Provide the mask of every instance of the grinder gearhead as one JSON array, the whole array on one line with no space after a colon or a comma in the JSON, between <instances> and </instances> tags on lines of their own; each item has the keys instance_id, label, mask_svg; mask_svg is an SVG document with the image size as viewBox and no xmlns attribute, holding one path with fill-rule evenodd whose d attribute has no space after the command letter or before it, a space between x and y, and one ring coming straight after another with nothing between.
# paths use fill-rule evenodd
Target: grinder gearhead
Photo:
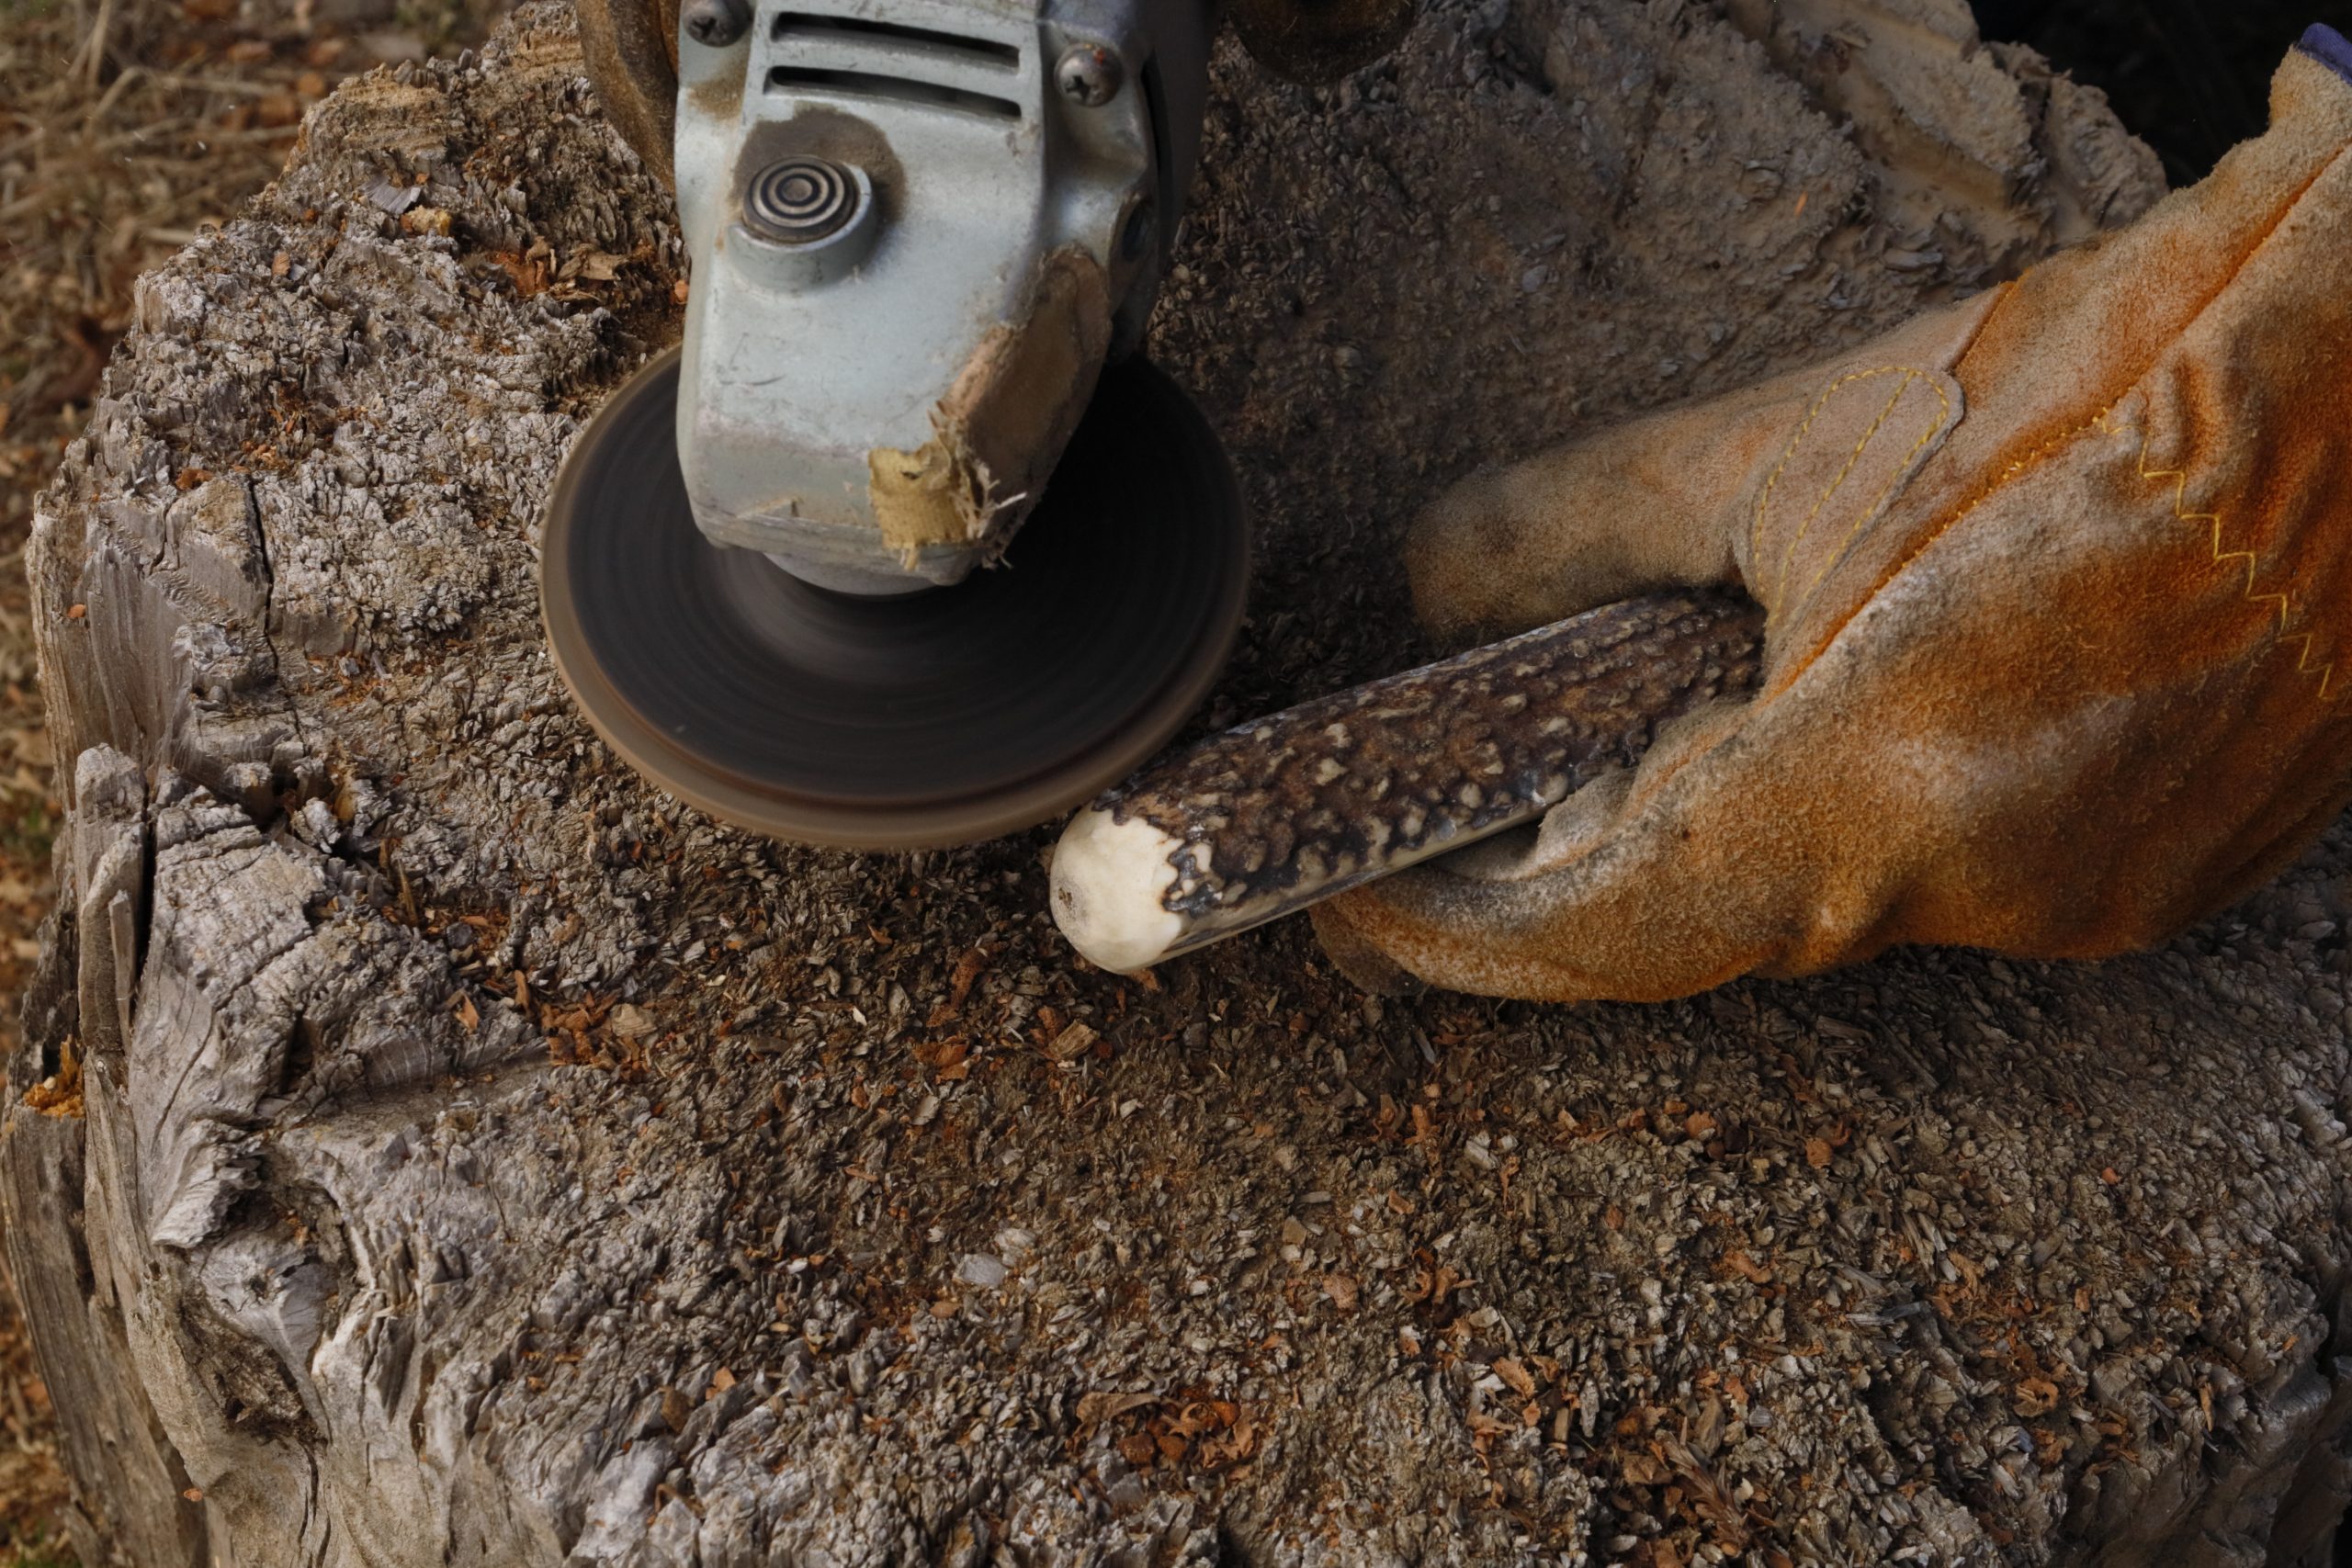
<instances>
[{"instance_id":1,"label":"grinder gearhead","mask_svg":"<svg viewBox=\"0 0 2352 1568\"><path fill-rule=\"evenodd\" d=\"M783 837L872 849L962 841L1040 822L1119 776L1166 740L1204 694L1239 622L1247 547L1236 487L1213 434L1173 384L1136 359L1200 141L1208 19L1198 0L692 0L669 26L657 4L582 6L582 35L600 91L642 155L673 174L692 278L683 343L616 393L568 457L547 518L542 594L556 660L592 722L653 781L721 816Z\"/></svg>"}]
</instances>

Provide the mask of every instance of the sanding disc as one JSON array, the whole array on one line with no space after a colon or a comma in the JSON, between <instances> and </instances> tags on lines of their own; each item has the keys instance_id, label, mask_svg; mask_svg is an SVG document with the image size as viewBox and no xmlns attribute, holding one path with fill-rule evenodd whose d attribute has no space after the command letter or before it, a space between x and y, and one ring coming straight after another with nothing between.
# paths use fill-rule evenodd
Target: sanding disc
<instances>
[{"instance_id":1,"label":"sanding disc","mask_svg":"<svg viewBox=\"0 0 2352 1568\"><path fill-rule=\"evenodd\" d=\"M1139 359L1109 368L1046 493L1001 562L954 585L882 600L842 595L806 584L754 552L711 544L694 525L673 437L679 356L673 350L621 387L582 434L559 474L542 541L542 606L556 662L581 707L605 739L659 786L729 821L786 840L864 849L919 848L975 841L1045 822L1124 776L1169 739L1205 695L1239 626L1247 579L1247 531L1230 465L1201 413L1169 378Z\"/></svg>"}]
</instances>

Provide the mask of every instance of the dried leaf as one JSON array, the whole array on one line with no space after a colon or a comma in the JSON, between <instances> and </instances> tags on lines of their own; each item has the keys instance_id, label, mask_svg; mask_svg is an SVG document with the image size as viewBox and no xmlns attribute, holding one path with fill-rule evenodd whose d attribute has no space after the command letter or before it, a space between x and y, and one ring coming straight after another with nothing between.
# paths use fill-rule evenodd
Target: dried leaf
<instances>
[{"instance_id":1,"label":"dried leaf","mask_svg":"<svg viewBox=\"0 0 2352 1568\"><path fill-rule=\"evenodd\" d=\"M1076 1409L1077 1419L1082 1427L1095 1426L1137 1409L1159 1403L1158 1394L1144 1391L1094 1390L1080 1397Z\"/></svg>"},{"instance_id":2,"label":"dried leaf","mask_svg":"<svg viewBox=\"0 0 2352 1568\"><path fill-rule=\"evenodd\" d=\"M1254 1419L1247 1410L1237 1406L1220 1406L1231 1411L1227 1432L1207 1437L1198 1447L1195 1457L1204 1468L1222 1469L1248 1459L1254 1453L1257 1444L1257 1430Z\"/></svg>"},{"instance_id":3,"label":"dried leaf","mask_svg":"<svg viewBox=\"0 0 2352 1568\"><path fill-rule=\"evenodd\" d=\"M961 1010L979 975L985 970L989 954L984 947L975 946L966 952L958 961L951 976L947 1005L950 1010Z\"/></svg>"},{"instance_id":4,"label":"dried leaf","mask_svg":"<svg viewBox=\"0 0 2352 1568\"><path fill-rule=\"evenodd\" d=\"M1679 1438L1666 1436L1657 1440L1657 1454L1686 1486L1692 1509L1714 1529L1718 1544L1727 1555L1736 1556L1747 1549L1749 1534L1743 1508L1695 1452Z\"/></svg>"}]
</instances>

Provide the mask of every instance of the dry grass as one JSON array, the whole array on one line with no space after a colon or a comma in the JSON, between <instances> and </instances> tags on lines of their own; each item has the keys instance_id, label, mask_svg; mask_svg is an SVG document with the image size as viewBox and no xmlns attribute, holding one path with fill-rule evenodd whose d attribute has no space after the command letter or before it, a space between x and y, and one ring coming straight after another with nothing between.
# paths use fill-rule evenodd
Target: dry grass
<instances>
[{"instance_id":1,"label":"dry grass","mask_svg":"<svg viewBox=\"0 0 2352 1568\"><path fill-rule=\"evenodd\" d=\"M35 497L85 423L108 354L130 323L133 281L207 227L229 218L281 167L305 108L354 70L478 41L504 5L487 0L0 0L0 1049L13 1044L17 1002L37 952L36 931L49 902L49 849L59 814L37 688L22 558ZM54 1522L66 1493L54 1450L52 1414L6 1282L0 1280L0 1568L50 1568L72 1563Z\"/></svg>"}]
</instances>

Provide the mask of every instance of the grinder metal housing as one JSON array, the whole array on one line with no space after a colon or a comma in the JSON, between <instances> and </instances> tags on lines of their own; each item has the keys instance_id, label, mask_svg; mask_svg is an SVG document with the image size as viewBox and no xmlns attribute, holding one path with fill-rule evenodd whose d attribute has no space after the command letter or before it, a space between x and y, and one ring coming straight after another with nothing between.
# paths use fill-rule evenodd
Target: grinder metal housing
<instances>
[{"instance_id":1,"label":"grinder metal housing","mask_svg":"<svg viewBox=\"0 0 2352 1568\"><path fill-rule=\"evenodd\" d=\"M1197 152L1205 73L1205 17L1197 0L883 0L828 7L820 0L743 6L704 0L688 9L681 39L674 167L693 280L684 345L677 445L695 522L713 541L755 549L813 583L865 593L955 582L1002 548L1075 430L1106 356L1135 346L1158 288L1181 197Z\"/></svg>"},{"instance_id":2,"label":"grinder metal housing","mask_svg":"<svg viewBox=\"0 0 2352 1568\"><path fill-rule=\"evenodd\" d=\"M1201 140L1208 17L1198 0L695 0L664 17L662 0L581 0L582 34L602 96L648 164L673 174L691 272L683 342L613 394L566 456L542 531L542 602L554 657L582 709L609 742L656 784L724 818L780 837L870 849L965 842L1038 823L1116 780L1166 741L1204 695L1238 630L1247 574L1246 530L1229 465L1197 408L1136 353Z\"/></svg>"}]
</instances>

